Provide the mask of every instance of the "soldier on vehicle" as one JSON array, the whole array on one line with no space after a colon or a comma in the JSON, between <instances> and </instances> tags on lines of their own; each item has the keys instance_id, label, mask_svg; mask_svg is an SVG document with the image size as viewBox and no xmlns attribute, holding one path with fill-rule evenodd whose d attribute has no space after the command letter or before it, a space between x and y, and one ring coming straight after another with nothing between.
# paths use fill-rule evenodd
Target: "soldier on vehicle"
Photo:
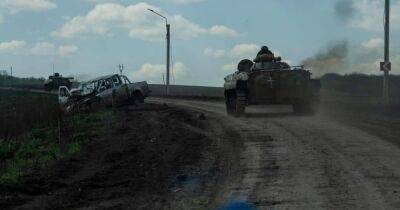
<instances>
[{"instance_id":1,"label":"soldier on vehicle","mask_svg":"<svg viewBox=\"0 0 400 210\"><path fill-rule=\"evenodd\" d=\"M258 52L257 56L263 55L264 54L273 55L273 54L269 49L267 46L262 46L260 51Z\"/></svg>"},{"instance_id":2,"label":"soldier on vehicle","mask_svg":"<svg viewBox=\"0 0 400 210\"><path fill-rule=\"evenodd\" d=\"M254 62L258 63L259 62L269 62L273 60L274 58L274 54L269 50L267 46L263 46L259 52L257 54L256 59L255 57Z\"/></svg>"}]
</instances>

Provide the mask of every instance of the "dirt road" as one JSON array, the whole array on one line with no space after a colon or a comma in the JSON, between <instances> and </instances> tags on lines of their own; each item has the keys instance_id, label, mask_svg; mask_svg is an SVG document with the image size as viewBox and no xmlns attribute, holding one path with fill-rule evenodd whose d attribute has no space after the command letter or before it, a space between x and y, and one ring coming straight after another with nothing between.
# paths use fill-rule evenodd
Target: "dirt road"
<instances>
[{"instance_id":1,"label":"dirt road","mask_svg":"<svg viewBox=\"0 0 400 210\"><path fill-rule=\"evenodd\" d=\"M237 155L239 160L232 169L233 171L220 188L218 195L218 202L239 201L245 201L255 205L259 209L400 209L400 148L386 140L359 129L330 119L321 115L311 117L303 116L294 116L289 107L257 108L249 109L245 118L235 118L226 116L224 105L220 102L210 102L162 99L162 103L167 103L203 111L210 115L216 116L226 126L238 131L237 139L240 139L242 145ZM161 102L161 99L152 99L153 102Z\"/></svg>"}]
</instances>

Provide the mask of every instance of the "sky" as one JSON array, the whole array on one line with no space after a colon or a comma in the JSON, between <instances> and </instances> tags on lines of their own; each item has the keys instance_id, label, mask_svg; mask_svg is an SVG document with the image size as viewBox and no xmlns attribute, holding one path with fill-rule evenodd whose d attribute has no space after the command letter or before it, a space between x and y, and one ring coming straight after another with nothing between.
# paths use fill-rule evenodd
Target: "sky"
<instances>
[{"instance_id":1,"label":"sky","mask_svg":"<svg viewBox=\"0 0 400 210\"><path fill-rule=\"evenodd\" d=\"M313 73L315 77L328 73L352 73L379 74L379 63L383 56L383 0L250 0L246 1L232 0L85 0L0 0L0 70L6 70L13 66L15 76L24 77L46 77L53 73L53 63L55 70L65 76L73 76L80 80L86 80L97 76L118 72L118 64L125 64L124 73L133 81L147 80L151 83L162 83L165 74L166 49L164 20L146 9L152 9L166 16L171 25L172 43L172 83L186 85L222 86L224 76L235 71L237 63L244 58L253 58L262 45L267 45L273 52L291 65L306 65ZM391 59L393 63L393 73L400 73L400 0L392 0L391 19Z\"/></svg>"}]
</instances>

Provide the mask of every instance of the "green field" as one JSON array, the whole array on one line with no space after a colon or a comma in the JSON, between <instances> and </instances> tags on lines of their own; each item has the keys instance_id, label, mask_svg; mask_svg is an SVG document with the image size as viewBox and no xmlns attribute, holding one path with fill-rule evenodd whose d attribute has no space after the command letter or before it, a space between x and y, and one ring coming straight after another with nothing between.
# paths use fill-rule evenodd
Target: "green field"
<instances>
[{"instance_id":1,"label":"green field","mask_svg":"<svg viewBox=\"0 0 400 210\"><path fill-rule=\"evenodd\" d=\"M0 91L0 179L0 184L18 184L22 179L25 173L30 170L43 168L54 160L58 160L80 151L81 146L85 143L90 136L99 135L104 131L105 121L112 122L114 118L112 112L101 112L94 114L79 114L67 117L62 114L59 110L56 97L52 95L32 93L16 91Z\"/></svg>"}]
</instances>

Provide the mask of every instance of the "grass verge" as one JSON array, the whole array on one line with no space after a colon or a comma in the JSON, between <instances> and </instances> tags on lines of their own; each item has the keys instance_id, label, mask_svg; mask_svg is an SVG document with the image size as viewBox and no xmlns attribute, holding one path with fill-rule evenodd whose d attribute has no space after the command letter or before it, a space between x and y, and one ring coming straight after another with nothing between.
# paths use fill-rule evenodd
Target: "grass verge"
<instances>
[{"instance_id":1,"label":"grass verge","mask_svg":"<svg viewBox=\"0 0 400 210\"><path fill-rule=\"evenodd\" d=\"M29 170L45 168L54 161L66 158L80 151L84 144L88 142L93 136L100 136L110 129L116 118L115 114L111 111L103 111L98 113L82 114L68 117L60 121L60 125L56 127L45 127L35 128L28 132L16 138L5 140L0 140L0 160L2 164L0 166L0 185L17 185L21 182L23 177Z\"/></svg>"}]
</instances>

